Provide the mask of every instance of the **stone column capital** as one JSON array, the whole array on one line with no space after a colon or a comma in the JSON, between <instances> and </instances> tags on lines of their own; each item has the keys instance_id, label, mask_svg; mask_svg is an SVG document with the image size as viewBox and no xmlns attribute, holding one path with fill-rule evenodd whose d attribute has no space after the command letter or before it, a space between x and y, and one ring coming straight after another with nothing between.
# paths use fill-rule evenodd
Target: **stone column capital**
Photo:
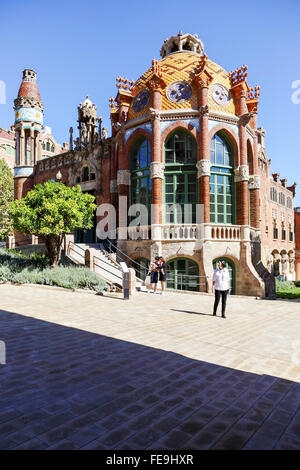
<instances>
[{"instance_id":1,"label":"stone column capital","mask_svg":"<svg viewBox=\"0 0 300 470\"><path fill-rule=\"evenodd\" d=\"M150 173L152 179L155 178L165 179L164 178L164 172L165 166L163 163L159 162L151 162L151 166Z\"/></svg>"},{"instance_id":2,"label":"stone column capital","mask_svg":"<svg viewBox=\"0 0 300 470\"><path fill-rule=\"evenodd\" d=\"M202 159L197 162L196 166L198 170L198 178L202 177L203 176L210 176L210 172L211 164L210 160L206 159Z\"/></svg>"},{"instance_id":3,"label":"stone column capital","mask_svg":"<svg viewBox=\"0 0 300 470\"><path fill-rule=\"evenodd\" d=\"M234 171L235 174L234 179L235 182L248 181L249 181L249 169L248 165L244 164L242 165L241 165L237 168Z\"/></svg>"},{"instance_id":4,"label":"stone column capital","mask_svg":"<svg viewBox=\"0 0 300 470\"><path fill-rule=\"evenodd\" d=\"M249 189L260 189L260 175L249 175Z\"/></svg>"},{"instance_id":5,"label":"stone column capital","mask_svg":"<svg viewBox=\"0 0 300 470\"><path fill-rule=\"evenodd\" d=\"M117 185L122 185L120 184L126 185L130 185L130 170L118 170L117 173Z\"/></svg>"}]
</instances>

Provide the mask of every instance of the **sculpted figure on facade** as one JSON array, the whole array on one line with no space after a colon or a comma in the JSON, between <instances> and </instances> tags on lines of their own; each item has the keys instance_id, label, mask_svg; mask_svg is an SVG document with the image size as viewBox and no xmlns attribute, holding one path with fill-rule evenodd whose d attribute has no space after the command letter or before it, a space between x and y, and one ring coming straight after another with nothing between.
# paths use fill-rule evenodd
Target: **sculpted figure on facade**
<instances>
[{"instance_id":1,"label":"sculpted figure on facade","mask_svg":"<svg viewBox=\"0 0 300 470\"><path fill-rule=\"evenodd\" d=\"M164 169L165 167L163 163L159 162L152 162L151 165L151 178L158 178L163 179L164 177Z\"/></svg>"},{"instance_id":2,"label":"sculpted figure on facade","mask_svg":"<svg viewBox=\"0 0 300 470\"><path fill-rule=\"evenodd\" d=\"M197 162L196 166L198 170L198 178L204 176L210 176L211 161L210 163L210 161L206 159L202 159Z\"/></svg>"}]
</instances>

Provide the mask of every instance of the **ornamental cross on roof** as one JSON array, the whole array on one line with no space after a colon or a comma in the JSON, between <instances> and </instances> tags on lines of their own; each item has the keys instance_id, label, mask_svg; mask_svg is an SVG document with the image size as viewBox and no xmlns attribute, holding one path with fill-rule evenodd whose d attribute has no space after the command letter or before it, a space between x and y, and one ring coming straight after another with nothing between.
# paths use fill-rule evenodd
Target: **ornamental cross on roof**
<instances>
[{"instance_id":1,"label":"ornamental cross on roof","mask_svg":"<svg viewBox=\"0 0 300 470\"><path fill-rule=\"evenodd\" d=\"M205 54L203 54L200 59L196 69L195 72L195 73L199 73L205 69L208 61L208 56Z\"/></svg>"},{"instance_id":2,"label":"ornamental cross on roof","mask_svg":"<svg viewBox=\"0 0 300 470\"><path fill-rule=\"evenodd\" d=\"M258 99L258 98L260 95L260 87L258 86L253 87L255 88L251 87L247 93L247 97L246 95L247 100L253 100Z\"/></svg>"},{"instance_id":3,"label":"ornamental cross on roof","mask_svg":"<svg viewBox=\"0 0 300 470\"><path fill-rule=\"evenodd\" d=\"M117 82L116 86L121 90L122 89L131 92L133 88L134 82L135 81L131 80L130 81L126 78L123 78L119 76L116 80Z\"/></svg>"},{"instance_id":4,"label":"ornamental cross on roof","mask_svg":"<svg viewBox=\"0 0 300 470\"><path fill-rule=\"evenodd\" d=\"M152 70L153 74L157 75L160 79L162 76L162 70L160 65L158 61L154 58L152 61Z\"/></svg>"},{"instance_id":5,"label":"ornamental cross on roof","mask_svg":"<svg viewBox=\"0 0 300 470\"><path fill-rule=\"evenodd\" d=\"M244 81L245 81L246 78L248 74L247 71L248 67L245 65L241 66L243 67L238 68L234 71L230 72L229 76L230 76L232 86L234 86Z\"/></svg>"},{"instance_id":6,"label":"ornamental cross on roof","mask_svg":"<svg viewBox=\"0 0 300 470\"><path fill-rule=\"evenodd\" d=\"M116 105L115 100L112 96L109 100L109 105L111 109L116 108L117 108L117 103Z\"/></svg>"}]
</instances>

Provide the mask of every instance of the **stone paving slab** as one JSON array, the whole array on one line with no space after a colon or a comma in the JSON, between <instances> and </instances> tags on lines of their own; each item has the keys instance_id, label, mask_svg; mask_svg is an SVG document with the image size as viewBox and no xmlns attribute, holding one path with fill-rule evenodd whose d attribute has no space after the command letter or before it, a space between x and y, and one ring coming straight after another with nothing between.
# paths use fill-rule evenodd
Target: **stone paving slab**
<instances>
[{"instance_id":1,"label":"stone paving slab","mask_svg":"<svg viewBox=\"0 0 300 470\"><path fill-rule=\"evenodd\" d=\"M6 343L7 363L0 366L0 449L264 449L300 449L300 368L297 359L300 354L295 348L300 333L300 308L298 302L257 300L253 298L228 297L227 319L212 317L213 297L208 295L185 295L169 292L164 296L142 293L129 300L27 286L1 285L0 339Z\"/></svg>"}]
</instances>

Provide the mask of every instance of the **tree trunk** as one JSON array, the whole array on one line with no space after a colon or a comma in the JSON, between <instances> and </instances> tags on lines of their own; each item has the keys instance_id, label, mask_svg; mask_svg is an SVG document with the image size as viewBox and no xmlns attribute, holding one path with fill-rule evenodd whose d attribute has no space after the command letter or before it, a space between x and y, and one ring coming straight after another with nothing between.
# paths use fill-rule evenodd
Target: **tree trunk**
<instances>
[{"instance_id":1,"label":"tree trunk","mask_svg":"<svg viewBox=\"0 0 300 470\"><path fill-rule=\"evenodd\" d=\"M49 258L51 268L54 268L59 265L59 264L61 257L62 244L64 236L64 234L62 234L58 236L53 236L45 237L46 246L47 254Z\"/></svg>"}]
</instances>

